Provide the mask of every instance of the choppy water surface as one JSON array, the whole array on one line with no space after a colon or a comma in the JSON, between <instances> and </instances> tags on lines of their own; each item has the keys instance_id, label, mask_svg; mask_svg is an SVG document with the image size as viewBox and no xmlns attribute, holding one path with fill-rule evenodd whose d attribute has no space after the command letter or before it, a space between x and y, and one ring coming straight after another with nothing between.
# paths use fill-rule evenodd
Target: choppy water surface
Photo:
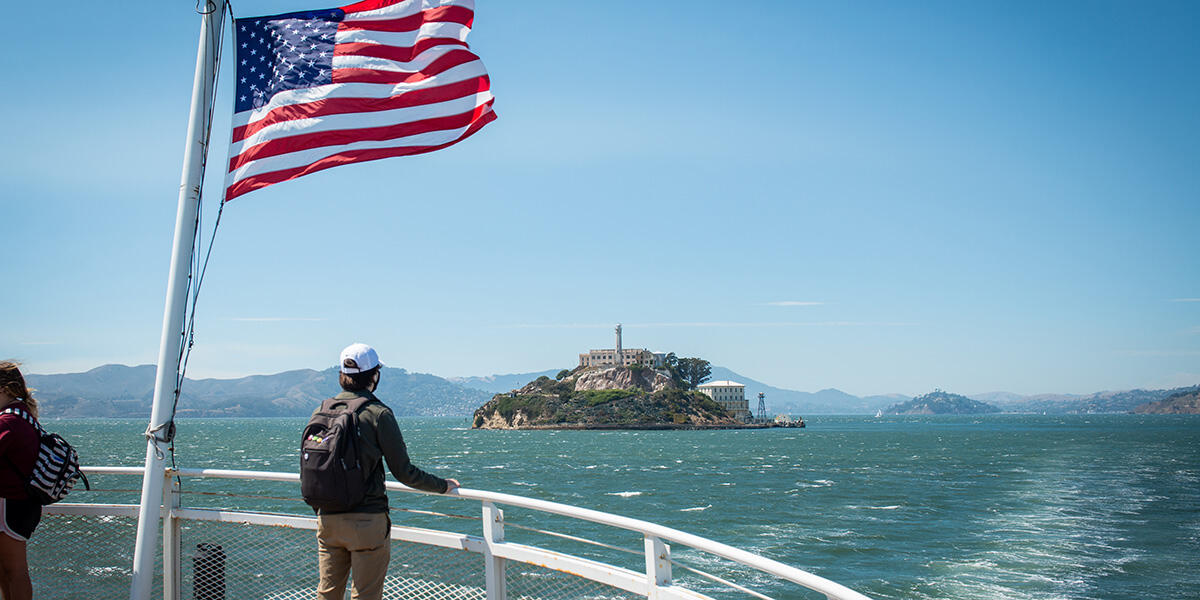
<instances>
[{"instance_id":1,"label":"choppy water surface","mask_svg":"<svg viewBox=\"0 0 1200 600\"><path fill-rule=\"evenodd\" d=\"M979 417L809 417L809 428L741 431L535 432L470 430L466 419L401 419L413 462L440 475L457 477L467 487L551 500L657 522L768 556L837 581L876 598L1053 599L1200 598L1200 418L1168 416L1001 416ZM181 420L176 457L180 466L296 471L299 419ZM143 460L142 421L57 421L52 428L73 438L87 464L138 465Z\"/></svg>"}]
</instances>

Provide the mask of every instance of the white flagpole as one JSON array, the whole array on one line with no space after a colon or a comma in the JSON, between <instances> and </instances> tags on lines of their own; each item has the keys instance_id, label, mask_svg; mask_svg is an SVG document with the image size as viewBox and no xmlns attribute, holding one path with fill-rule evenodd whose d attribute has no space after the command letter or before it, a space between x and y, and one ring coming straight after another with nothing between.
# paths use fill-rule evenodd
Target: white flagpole
<instances>
[{"instance_id":1,"label":"white flagpole","mask_svg":"<svg viewBox=\"0 0 1200 600\"><path fill-rule=\"evenodd\" d=\"M196 230L204 162L208 144L208 134L218 61L218 40L225 13L225 0L214 0L204 3L210 11L202 16L202 21L178 205L155 386L148 438L133 565L133 577L130 594L130 600L149 600L151 593L165 478L165 455L168 450L167 430L173 427L173 403L183 339L189 276Z\"/></svg>"}]
</instances>

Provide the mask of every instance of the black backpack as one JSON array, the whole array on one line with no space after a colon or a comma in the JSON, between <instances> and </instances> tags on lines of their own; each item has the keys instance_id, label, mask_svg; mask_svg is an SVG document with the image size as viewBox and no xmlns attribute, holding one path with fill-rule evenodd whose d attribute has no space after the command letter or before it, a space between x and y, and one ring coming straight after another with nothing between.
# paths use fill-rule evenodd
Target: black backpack
<instances>
[{"instance_id":1,"label":"black backpack","mask_svg":"<svg viewBox=\"0 0 1200 600\"><path fill-rule=\"evenodd\" d=\"M31 474L26 486L28 496L42 505L48 505L62 500L70 491L77 480L82 479L86 489L90 491L90 483L80 469L76 450L59 435L45 431L37 420L23 408L13 406L3 410L0 414L14 414L23 418L35 428L39 436L40 448Z\"/></svg>"},{"instance_id":2,"label":"black backpack","mask_svg":"<svg viewBox=\"0 0 1200 600\"><path fill-rule=\"evenodd\" d=\"M367 474L362 467L359 441L358 410L373 399L358 397L345 400L333 398L324 401L319 409L314 413L303 431L301 445L300 477L302 498L313 508L322 512L333 513L350 511L361 503L365 496L367 484Z\"/></svg>"}]
</instances>

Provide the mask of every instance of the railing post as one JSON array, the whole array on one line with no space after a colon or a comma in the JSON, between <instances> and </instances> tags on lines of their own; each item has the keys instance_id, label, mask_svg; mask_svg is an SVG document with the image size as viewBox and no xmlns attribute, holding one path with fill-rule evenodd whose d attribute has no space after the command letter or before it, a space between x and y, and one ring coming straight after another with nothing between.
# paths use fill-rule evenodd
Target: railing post
<instances>
[{"instance_id":1,"label":"railing post","mask_svg":"<svg viewBox=\"0 0 1200 600\"><path fill-rule=\"evenodd\" d=\"M649 589L648 599L653 600L659 598L659 588L671 586L672 574L670 558L670 547L659 538L647 535L644 539L646 572Z\"/></svg>"},{"instance_id":2,"label":"railing post","mask_svg":"<svg viewBox=\"0 0 1200 600\"><path fill-rule=\"evenodd\" d=\"M163 506L167 507L163 520L163 600L180 600L181 596L181 537L180 525L177 512L181 505L180 498L180 490L178 480L172 480L173 471L167 469L164 474L168 481L164 483Z\"/></svg>"},{"instance_id":3,"label":"railing post","mask_svg":"<svg viewBox=\"0 0 1200 600\"><path fill-rule=\"evenodd\" d=\"M504 543L504 528L503 511L497 508L493 503L484 501L483 506L483 536L485 543L485 554L486 596L487 600L506 600L507 595L506 584L506 559L494 556L494 545Z\"/></svg>"}]
</instances>

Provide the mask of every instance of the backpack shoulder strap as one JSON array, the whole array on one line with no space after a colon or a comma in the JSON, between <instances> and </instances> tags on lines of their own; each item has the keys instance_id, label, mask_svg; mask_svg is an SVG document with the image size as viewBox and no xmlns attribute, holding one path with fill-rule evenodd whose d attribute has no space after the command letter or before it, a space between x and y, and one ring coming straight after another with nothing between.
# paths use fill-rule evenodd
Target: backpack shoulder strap
<instances>
[{"instance_id":1,"label":"backpack shoulder strap","mask_svg":"<svg viewBox=\"0 0 1200 600\"><path fill-rule=\"evenodd\" d=\"M346 401L347 406L351 411L356 413L360 411L363 406L375 400L373 397L360 397L362 396Z\"/></svg>"},{"instance_id":2,"label":"backpack shoulder strap","mask_svg":"<svg viewBox=\"0 0 1200 600\"><path fill-rule=\"evenodd\" d=\"M376 399L369 397L358 396L350 399L329 398L322 403L321 410L326 411L332 410L339 405L345 405L350 412L356 413L364 406L368 403Z\"/></svg>"}]
</instances>

